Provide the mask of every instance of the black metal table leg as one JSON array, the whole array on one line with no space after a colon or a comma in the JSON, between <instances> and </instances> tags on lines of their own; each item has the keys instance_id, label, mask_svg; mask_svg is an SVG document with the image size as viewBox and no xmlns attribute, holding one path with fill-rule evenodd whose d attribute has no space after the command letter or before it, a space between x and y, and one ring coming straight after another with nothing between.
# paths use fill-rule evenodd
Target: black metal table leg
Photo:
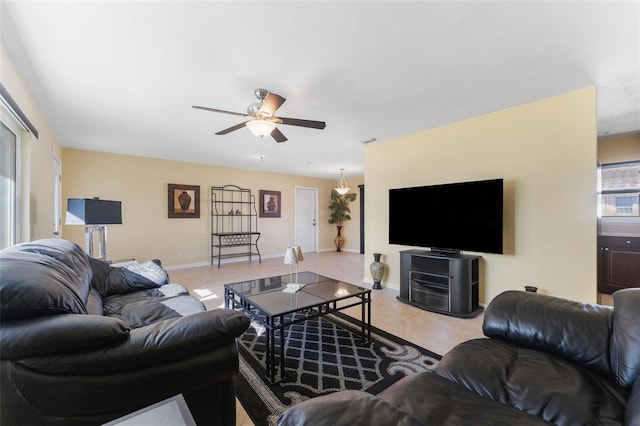
<instances>
[{"instance_id":1,"label":"black metal table leg","mask_svg":"<svg viewBox=\"0 0 640 426\"><path fill-rule=\"evenodd\" d=\"M371 293L367 293L367 307L368 311L367 320L367 333L368 341L371 342Z\"/></svg>"},{"instance_id":2,"label":"black metal table leg","mask_svg":"<svg viewBox=\"0 0 640 426\"><path fill-rule=\"evenodd\" d=\"M366 297L364 294L361 300L361 338L363 343L367 342L366 341L365 334L365 311Z\"/></svg>"},{"instance_id":3,"label":"black metal table leg","mask_svg":"<svg viewBox=\"0 0 640 426\"><path fill-rule=\"evenodd\" d=\"M269 318L267 318L266 323L266 335L265 360L266 374L268 379L273 383L273 376L272 369L273 361L272 357L273 349L272 344L273 346L273 332Z\"/></svg>"},{"instance_id":4,"label":"black metal table leg","mask_svg":"<svg viewBox=\"0 0 640 426\"><path fill-rule=\"evenodd\" d=\"M284 335L285 331L284 326L284 318L282 315L279 320L280 320L280 376L280 380L284 379L285 373L285 348Z\"/></svg>"}]
</instances>

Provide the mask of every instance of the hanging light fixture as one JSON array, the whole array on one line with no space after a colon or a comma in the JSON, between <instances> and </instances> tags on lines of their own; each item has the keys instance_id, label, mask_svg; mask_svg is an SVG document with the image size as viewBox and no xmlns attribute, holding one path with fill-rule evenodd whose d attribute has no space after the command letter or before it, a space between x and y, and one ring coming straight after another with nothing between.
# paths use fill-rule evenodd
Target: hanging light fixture
<instances>
[{"instance_id":1,"label":"hanging light fixture","mask_svg":"<svg viewBox=\"0 0 640 426\"><path fill-rule=\"evenodd\" d=\"M341 177L339 181L339 187L336 187L335 190L339 195L345 195L350 189L344 176L344 168L341 168Z\"/></svg>"},{"instance_id":2,"label":"hanging light fixture","mask_svg":"<svg viewBox=\"0 0 640 426\"><path fill-rule=\"evenodd\" d=\"M275 123L271 121L260 119L256 119L249 121L245 124L255 136L262 137L270 135L276 127Z\"/></svg>"}]
</instances>

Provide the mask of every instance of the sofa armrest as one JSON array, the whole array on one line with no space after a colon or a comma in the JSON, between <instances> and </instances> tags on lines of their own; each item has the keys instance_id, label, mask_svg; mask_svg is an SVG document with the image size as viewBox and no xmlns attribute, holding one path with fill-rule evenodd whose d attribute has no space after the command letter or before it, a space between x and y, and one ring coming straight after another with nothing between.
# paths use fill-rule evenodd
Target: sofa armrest
<instances>
[{"instance_id":1,"label":"sofa armrest","mask_svg":"<svg viewBox=\"0 0 640 426\"><path fill-rule=\"evenodd\" d=\"M626 388L630 388L634 383L637 385L640 374L640 326L638 323L638 312L640 312L640 289L636 288L628 288L616 291L613 295L614 302L613 325L611 344L611 359L612 367L617 383Z\"/></svg>"},{"instance_id":2,"label":"sofa armrest","mask_svg":"<svg viewBox=\"0 0 640 426\"><path fill-rule=\"evenodd\" d=\"M0 359L15 359L51 353L69 352L113 345L126 339L129 333L129 327L123 321L113 318L93 315L75 314L61 314L49 316L2 322L0 329Z\"/></svg>"},{"instance_id":3,"label":"sofa armrest","mask_svg":"<svg viewBox=\"0 0 640 426\"><path fill-rule=\"evenodd\" d=\"M309 399L290 408L281 415L278 421L278 426L294 426L303 425L326 426L381 425L416 426L423 424L417 419L375 396L363 391L347 390Z\"/></svg>"},{"instance_id":4,"label":"sofa armrest","mask_svg":"<svg viewBox=\"0 0 640 426\"><path fill-rule=\"evenodd\" d=\"M625 414L625 425L640 425L640 377L638 377L632 387L627 403Z\"/></svg>"},{"instance_id":5,"label":"sofa armrest","mask_svg":"<svg viewBox=\"0 0 640 426\"><path fill-rule=\"evenodd\" d=\"M189 316L170 319L132 330L128 339L118 344L91 350L52 354L26 358L16 361L21 365L32 370L49 374L68 374L83 375L104 374L150 366L154 364L170 362L213 350L231 343L248 328L250 321L246 315L237 311L225 309L220 309L193 314Z\"/></svg>"},{"instance_id":6,"label":"sofa armrest","mask_svg":"<svg viewBox=\"0 0 640 426\"><path fill-rule=\"evenodd\" d=\"M612 329L612 308L607 306L593 305L556 297L520 291L506 291L495 297L486 309L483 322L483 332L488 337L503 340L527 348L544 351L580 364L603 374L611 375L611 366L609 356L609 341Z\"/></svg>"},{"instance_id":7,"label":"sofa armrest","mask_svg":"<svg viewBox=\"0 0 640 426\"><path fill-rule=\"evenodd\" d=\"M516 425L539 426L544 425L549 426L549 423L540 418L488 397L455 382L431 372L423 372L407 376L394 383L380 394L380 398L418 419L426 425L453 426L466 425L483 426Z\"/></svg>"}]
</instances>

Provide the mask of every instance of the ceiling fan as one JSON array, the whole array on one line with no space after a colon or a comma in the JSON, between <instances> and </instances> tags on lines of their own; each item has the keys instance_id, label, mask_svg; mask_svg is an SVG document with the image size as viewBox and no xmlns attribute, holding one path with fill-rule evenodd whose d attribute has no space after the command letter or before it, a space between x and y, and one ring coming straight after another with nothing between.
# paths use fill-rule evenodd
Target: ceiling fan
<instances>
[{"instance_id":1,"label":"ceiling fan","mask_svg":"<svg viewBox=\"0 0 640 426\"><path fill-rule=\"evenodd\" d=\"M281 124L320 129L324 129L327 124L323 121L316 121L310 120L280 117L274 115L286 100L285 98L276 94L263 89L256 89L254 92L259 101L248 106L246 113L241 113L218 109L201 106L193 106L193 108L245 117L250 119L246 121L215 133L217 135L224 135L239 129L245 126L249 127L253 134L260 137L271 135L278 142L284 142L288 140L280 130L275 125Z\"/></svg>"}]
</instances>

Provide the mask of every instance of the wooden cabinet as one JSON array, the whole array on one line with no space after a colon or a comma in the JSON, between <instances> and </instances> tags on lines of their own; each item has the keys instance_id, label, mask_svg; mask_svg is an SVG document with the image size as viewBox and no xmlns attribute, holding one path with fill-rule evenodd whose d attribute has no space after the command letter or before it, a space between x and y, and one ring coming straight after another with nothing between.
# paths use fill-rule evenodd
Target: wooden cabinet
<instances>
[{"instance_id":1,"label":"wooden cabinet","mask_svg":"<svg viewBox=\"0 0 640 426\"><path fill-rule=\"evenodd\" d=\"M598 288L600 292L610 294L620 289L634 287L640 287L640 238L632 237L598 236L598 243L599 248L598 261Z\"/></svg>"}]
</instances>

